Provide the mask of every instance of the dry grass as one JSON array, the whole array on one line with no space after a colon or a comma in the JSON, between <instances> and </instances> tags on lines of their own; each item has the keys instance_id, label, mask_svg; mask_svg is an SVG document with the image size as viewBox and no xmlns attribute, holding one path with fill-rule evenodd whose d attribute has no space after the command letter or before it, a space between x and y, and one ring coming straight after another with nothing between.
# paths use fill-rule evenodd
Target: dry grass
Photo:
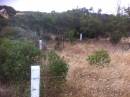
<instances>
[{"instance_id":1,"label":"dry grass","mask_svg":"<svg viewBox=\"0 0 130 97\"><path fill-rule=\"evenodd\" d=\"M67 78L67 86L66 91L64 94L65 97L130 97L130 50L127 48L129 47L124 41L117 45L113 45L106 40L100 40L96 41L94 40L91 40L83 42L78 42L74 44L73 45L69 43L65 43L65 47L62 51L58 51L58 54L65 59L68 63L70 67L69 66L69 70ZM103 68L99 67L91 66L86 60L87 56L91 54L93 52L99 49L103 49L102 48L108 51L111 57L111 62L109 66Z\"/></svg>"},{"instance_id":2,"label":"dry grass","mask_svg":"<svg viewBox=\"0 0 130 97\"><path fill-rule=\"evenodd\" d=\"M73 44L66 42L63 50L57 51L57 52L60 56L64 58L69 65L69 71L67 76L67 80L63 93L57 96L55 95L59 93L59 91L57 91L53 90L54 93L50 92L48 92L49 95L53 95L53 97L130 97L130 53L129 44L128 46L129 39L125 40L125 38L122 42L116 45L112 45L109 41L105 40L92 40L81 42L76 42ZM104 49L108 51L110 55L111 59L111 61L110 65L103 67L98 67L90 65L86 60L87 56L88 56L94 52L95 51L100 49ZM7 87L4 87L0 84L0 97L15 97L10 94L16 91L7 91L9 90L14 90ZM51 43L50 42L51 49L55 46L55 42ZM7 90L6 88L7 88L9 89Z\"/></svg>"}]
</instances>

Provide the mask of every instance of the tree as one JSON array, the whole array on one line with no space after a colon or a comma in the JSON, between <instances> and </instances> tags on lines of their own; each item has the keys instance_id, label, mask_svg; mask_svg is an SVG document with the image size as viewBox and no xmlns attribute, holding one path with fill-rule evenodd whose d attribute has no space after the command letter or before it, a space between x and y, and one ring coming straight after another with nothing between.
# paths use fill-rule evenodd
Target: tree
<instances>
[{"instance_id":1,"label":"tree","mask_svg":"<svg viewBox=\"0 0 130 97\"><path fill-rule=\"evenodd\" d=\"M124 10L127 15L130 16L130 7L126 8Z\"/></svg>"},{"instance_id":2,"label":"tree","mask_svg":"<svg viewBox=\"0 0 130 97\"><path fill-rule=\"evenodd\" d=\"M92 7L90 9L82 8L75 9L60 13L54 12L49 13L35 12L24 12L24 14L15 16L10 22L9 25L16 27L19 27L23 29L28 33L32 33L37 32L37 37L41 37L44 36L44 32L49 33L51 33L59 37L59 33L61 38L65 33L68 33L74 30L74 36L75 38L79 38L79 34L82 33L84 37L92 38L103 37L111 37L115 31L122 33L122 37L126 36L129 31L130 31L130 27L128 17L128 15L123 15L123 14L116 16L115 15L103 14L101 12L102 10L100 9L96 12L95 13ZM129 11L129 7L126 11L128 13Z\"/></svg>"},{"instance_id":3,"label":"tree","mask_svg":"<svg viewBox=\"0 0 130 97\"><path fill-rule=\"evenodd\" d=\"M96 13L101 14L102 10L103 9L98 9L98 12Z\"/></svg>"},{"instance_id":4,"label":"tree","mask_svg":"<svg viewBox=\"0 0 130 97\"><path fill-rule=\"evenodd\" d=\"M89 38L94 38L100 36L102 31L102 22L95 16L84 16L86 17L82 17L81 20L81 31L85 33L85 35Z\"/></svg>"}]
</instances>

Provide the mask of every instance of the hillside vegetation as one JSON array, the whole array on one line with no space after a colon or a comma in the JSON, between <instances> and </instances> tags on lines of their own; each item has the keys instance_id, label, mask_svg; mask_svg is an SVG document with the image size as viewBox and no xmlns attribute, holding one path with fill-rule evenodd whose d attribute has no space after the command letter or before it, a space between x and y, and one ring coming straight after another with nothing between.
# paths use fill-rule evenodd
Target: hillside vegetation
<instances>
[{"instance_id":1,"label":"hillside vegetation","mask_svg":"<svg viewBox=\"0 0 130 97\"><path fill-rule=\"evenodd\" d=\"M4 31L4 32L8 31L8 33L12 31L12 32L15 37L15 38L20 37L25 37L30 39L37 37L44 39L47 39L51 36L47 35L50 33L55 35L58 36L58 35L66 37L64 38L66 39L74 40L72 39L74 38L78 38L80 33L82 33L84 39L86 38L90 38L109 37L111 41L111 42L116 43L119 41L120 41L121 37L125 37L129 36L130 26L130 20L129 16L130 11L129 8L123 9L121 10L124 10L124 14L119 14L115 15L109 14L103 14L101 13L101 9L98 10L98 12L94 12L93 8L88 9L86 8L80 8L78 9L68 10L68 11L60 13L53 11L51 13L37 12L33 12L29 11L25 12L21 12L17 11L16 15L8 21L8 25L6 25L10 27L10 29L5 28ZM2 21L0 22L4 25L6 21ZM71 35L71 39L70 39L70 35ZM74 34L70 34L71 33L72 33Z\"/></svg>"},{"instance_id":2,"label":"hillside vegetation","mask_svg":"<svg viewBox=\"0 0 130 97\"><path fill-rule=\"evenodd\" d=\"M130 54L130 43L129 39L130 31L130 7L121 10L125 13L118 13L117 15L109 14L102 14L101 9L96 12L91 7L90 9L84 8L79 8L60 13L53 11L49 13L42 12L38 12L24 11L26 12L17 11L13 8L8 6L0 6L0 97L30 97L30 65L40 64L41 68L41 83L40 87L41 93L41 97L106 97L130 97L130 92L129 94L130 86L130 68L129 64ZM40 51L38 48L38 43L39 39L45 40L43 42L44 49ZM79 35L83 33L83 40L79 42Z\"/></svg>"}]
</instances>

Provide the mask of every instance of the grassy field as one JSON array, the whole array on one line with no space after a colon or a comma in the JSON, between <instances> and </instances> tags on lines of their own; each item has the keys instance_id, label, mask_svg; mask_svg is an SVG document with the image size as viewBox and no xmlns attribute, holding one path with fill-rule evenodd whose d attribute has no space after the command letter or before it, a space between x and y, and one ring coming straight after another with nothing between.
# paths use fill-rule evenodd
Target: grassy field
<instances>
[{"instance_id":1,"label":"grassy field","mask_svg":"<svg viewBox=\"0 0 130 97\"><path fill-rule=\"evenodd\" d=\"M130 97L130 52L129 39L123 39L119 44L115 45L111 44L108 40L100 39L101 40L96 40L92 39L94 40L81 41L83 42L76 41L72 44L73 43L66 42L64 43L64 47L62 50L58 50L56 51L60 57L64 58L64 59L69 65L69 69L68 74L66 79L67 79L66 83L63 86L63 92L57 96L54 94L58 94L57 93L47 92L51 95L51 94L55 97ZM103 67L93 66L95 65L91 65L86 61L87 57L97 50L101 50L99 49L103 49L107 50L110 55L111 59L111 63L107 66ZM16 91L11 91L9 90L14 90L7 87L2 87L1 85L0 92L0 97L14 97L16 96L11 96L6 94L12 94L9 92L13 92L12 93ZM54 40L53 42L49 43L48 47L53 48L55 44ZM52 90L53 92L56 90ZM52 97L53 96L50 96L47 97ZM5 95L7 96L2 96Z\"/></svg>"},{"instance_id":2,"label":"grassy field","mask_svg":"<svg viewBox=\"0 0 130 97\"><path fill-rule=\"evenodd\" d=\"M103 40L90 40L81 42L77 42L73 44L69 43L65 43L65 46L63 50L59 51L58 52L59 55L64 58L69 65L69 70L67 78L66 89L65 93L63 95L66 97L130 97L130 51L128 43L130 39L124 40L120 43L116 45L112 45L109 41L105 40L101 39ZM111 62L109 66L102 67L98 67L90 65L86 60L87 56L99 49L103 49L107 50L110 55L111 59Z\"/></svg>"}]
</instances>

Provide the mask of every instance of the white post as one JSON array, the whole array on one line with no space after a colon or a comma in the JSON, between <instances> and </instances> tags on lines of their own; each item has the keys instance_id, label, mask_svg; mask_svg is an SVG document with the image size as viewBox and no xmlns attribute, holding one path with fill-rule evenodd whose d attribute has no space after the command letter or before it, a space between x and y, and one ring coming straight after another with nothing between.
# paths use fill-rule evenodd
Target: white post
<instances>
[{"instance_id":1,"label":"white post","mask_svg":"<svg viewBox=\"0 0 130 97\"><path fill-rule=\"evenodd\" d=\"M31 97L40 97L40 66L39 65L37 66L31 66Z\"/></svg>"},{"instance_id":2,"label":"white post","mask_svg":"<svg viewBox=\"0 0 130 97\"><path fill-rule=\"evenodd\" d=\"M42 50L42 40L39 40L39 49Z\"/></svg>"},{"instance_id":3,"label":"white post","mask_svg":"<svg viewBox=\"0 0 130 97\"><path fill-rule=\"evenodd\" d=\"M80 41L82 41L82 33L80 33Z\"/></svg>"}]
</instances>

